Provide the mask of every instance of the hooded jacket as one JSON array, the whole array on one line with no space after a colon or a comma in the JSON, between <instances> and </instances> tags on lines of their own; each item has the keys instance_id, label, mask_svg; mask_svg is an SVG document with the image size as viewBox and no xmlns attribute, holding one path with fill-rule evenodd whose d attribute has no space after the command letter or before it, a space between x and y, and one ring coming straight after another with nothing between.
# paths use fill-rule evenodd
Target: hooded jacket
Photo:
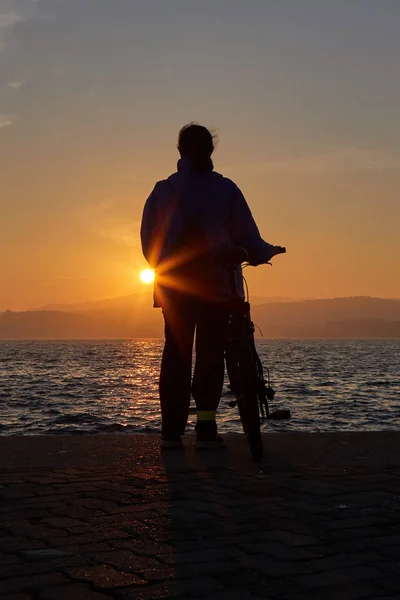
<instances>
[{"instance_id":1,"label":"hooded jacket","mask_svg":"<svg viewBox=\"0 0 400 600\"><path fill-rule=\"evenodd\" d=\"M162 296L157 288L161 284L158 277L167 267L170 256L182 236L182 233L189 223L195 222L197 227L201 230L208 248L213 253L241 246L247 251L250 264L255 265L268 262L273 255L273 246L262 239L245 198L234 182L214 171L211 159L210 170L201 174L196 171L190 159L182 157L177 164L177 171L165 180L157 182L145 204L141 223L141 240L143 253L150 266L156 270L155 295L155 306L162 306ZM231 292L227 270L222 264L215 264L215 271L217 286L210 301L223 301L228 299ZM243 294L243 283L239 266L237 275L238 292Z\"/></svg>"}]
</instances>

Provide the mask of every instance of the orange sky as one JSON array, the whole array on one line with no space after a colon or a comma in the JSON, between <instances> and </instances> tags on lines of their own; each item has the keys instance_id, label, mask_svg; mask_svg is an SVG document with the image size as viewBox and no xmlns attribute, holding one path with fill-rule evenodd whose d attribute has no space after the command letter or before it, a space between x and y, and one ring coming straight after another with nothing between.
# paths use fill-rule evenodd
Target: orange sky
<instances>
[{"instance_id":1,"label":"orange sky","mask_svg":"<svg viewBox=\"0 0 400 600\"><path fill-rule=\"evenodd\" d=\"M189 10L181 0L170 0L168 12L151 0L137 7L121 2L120 11L112 12L109 3L87 0L84 10L78 0L60 2L17 0L13 9L0 5L0 310L34 308L48 303L77 302L117 296L144 289L137 276L146 265L140 251L138 234L142 207L155 182L173 172L178 157L175 147L178 129L192 119L217 129L221 139L214 157L216 169L236 181L244 193L266 241L287 246L288 254L274 259L274 266L246 270L251 292L258 296L281 296L298 298L361 295L400 297L400 200L400 137L398 111L400 96L400 43L397 36L400 17L396 4L387 3L380 12L377 3L367 2L363 14L355 8L303 0L301 10L285 0L278 7L252 0L246 3L204 2ZM373 21L375 30L371 37L369 26Z\"/></svg>"}]
</instances>

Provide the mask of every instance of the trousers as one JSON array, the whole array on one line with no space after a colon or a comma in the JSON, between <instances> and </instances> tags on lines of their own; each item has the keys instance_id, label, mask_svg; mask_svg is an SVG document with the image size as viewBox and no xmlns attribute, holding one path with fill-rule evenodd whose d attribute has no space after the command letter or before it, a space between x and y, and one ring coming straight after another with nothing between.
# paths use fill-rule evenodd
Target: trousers
<instances>
[{"instance_id":1,"label":"trousers","mask_svg":"<svg viewBox=\"0 0 400 600\"><path fill-rule=\"evenodd\" d=\"M174 436L183 434L188 420L191 394L196 402L197 411L216 411L220 400L224 378L224 358L229 312L223 304L187 299L183 299L162 307L165 324L165 343L162 358L159 389L160 397L163 434ZM192 378L193 341L195 340L195 364Z\"/></svg>"}]
</instances>

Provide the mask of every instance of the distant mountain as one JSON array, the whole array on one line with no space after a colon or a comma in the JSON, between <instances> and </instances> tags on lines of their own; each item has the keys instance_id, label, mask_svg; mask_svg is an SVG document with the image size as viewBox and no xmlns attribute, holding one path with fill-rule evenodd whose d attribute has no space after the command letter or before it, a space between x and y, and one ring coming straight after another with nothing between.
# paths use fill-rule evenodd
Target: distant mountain
<instances>
[{"instance_id":1,"label":"distant mountain","mask_svg":"<svg viewBox=\"0 0 400 600\"><path fill-rule=\"evenodd\" d=\"M155 311L151 307L143 313L120 314L110 311L98 311L98 314L90 315L57 311L34 311L18 312L6 311L0 318L0 339L96 339L115 338L162 337L162 318L161 311Z\"/></svg>"},{"instance_id":2,"label":"distant mountain","mask_svg":"<svg viewBox=\"0 0 400 600\"><path fill-rule=\"evenodd\" d=\"M138 304L152 303L153 291L146 291L120 297L70 304L50 304L38 308L30 309L30 311L49 311L76 312L88 313L95 310L124 309L122 308L131 309ZM282 297L271 297L251 296L251 302L253 306L262 304L273 303L292 302L297 300L292 298Z\"/></svg>"},{"instance_id":3,"label":"distant mountain","mask_svg":"<svg viewBox=\"0 0 400 600\"><path fill-rule=\"evenodd\" d=\"M322 337L331 338L358 338L400 338L400 321L387 321L383 319L361 319L357 320L348 320L327 322Z\"/></svg>"},{"instance_id":4,"label":"distant mountain","mask_svg":"<svg viewBox=\"0 0 400 600\"><path fill-rule=\"evenodd\" d=\"M274 303L255 306L252 311L253 320L261 329L266 337L302 338L317 337L399 337L398 324L400 320L400 300L368 297L346 297L342 298L307 300L298 302Z\"/></svg>"},{"instance_id":5,"label":"distant mountain","mask_svg":"<svg viewBox=\"0 0 400 600\"><path fill-rule=\"evenodd\" d=\"M22 312L5 311L0 317L0 339L63 339L96 338L109 337L112 333L112 329L107 327L107 324L90 317L83 315L52 311Z\"/></svg>"},{"instance_id":6,"label":"distant mountain","mask_svg":"<svg viewBox=\"0 0 400 600\"><path fill-rule=\"evenodd\" d=\"M251 305L253 306L265 304L276 303L281 303L292 302L301 301L298 299L296 299L288 297L282 297L278 296L270 297L265 297L255 296L251 295L250 298Z\"/></svg>"},{"instance_id":7,"label":"distant mountain","mask_svg":"<svg viewBox=\"0 0 400 600\"><path fill-rule=\"evenodd\" d=\"M393 338L400 337L400 300L363 297L346 298L273 302L269 300L260 304L252 303L252 318L266 338ZM64 310L41 310L21 312L7 311L0 316L0 339L65 339L69 338L80 339L154 337L161 337L163 333L163 321L161 311L153 309L151 292L114 299L71 305L57 305Z\"/></svg>"},{"instance_id":8,"label":"distant mountain","mask_svg":"<svg viewBox=\"0 0 400 600\"><path fill-rule=\"evenodd\" d=\"M70 304L52 304L37 308L31 309L31 311L49 311L76 312L86 312L101 309L112 309L131 308L137 304L135 303L152 303L152 291L146 291L114 298Z\"/></svg>"}]
</instances>

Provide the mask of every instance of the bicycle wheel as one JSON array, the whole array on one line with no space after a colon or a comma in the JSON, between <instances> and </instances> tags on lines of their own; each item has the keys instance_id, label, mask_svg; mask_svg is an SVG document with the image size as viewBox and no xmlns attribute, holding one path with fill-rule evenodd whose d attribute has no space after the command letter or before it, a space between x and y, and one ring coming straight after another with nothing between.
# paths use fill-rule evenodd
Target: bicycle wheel
<instances>
[{"instance_id":1,"label":"bicycle wheel","mask_svg":"<svg viewBox=\"0 0 400 600\"><path fill-rule=\"evenodd\" d=\"M260 428L260 419L258 399L257 373L254 354L252 349L251 334L248 321L243 316L238 318L234 324L235 336L235 341L232 348L234 355L233 361L235 365L235 378L239 389L237 391L237 402L241 421L245 435L249 443L253 460L257 462L261 460L263 455L263 447Z\"/></svg>"}]
</instances>

